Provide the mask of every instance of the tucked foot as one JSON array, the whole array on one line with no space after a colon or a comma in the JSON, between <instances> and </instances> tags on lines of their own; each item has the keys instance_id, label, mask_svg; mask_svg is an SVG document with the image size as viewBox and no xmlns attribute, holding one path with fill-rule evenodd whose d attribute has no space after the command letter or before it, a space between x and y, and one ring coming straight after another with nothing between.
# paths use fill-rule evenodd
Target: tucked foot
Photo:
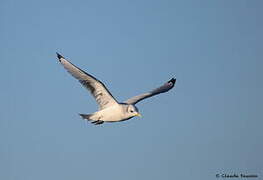
<instances>
[{"instance_id":1,"label":"tucked foot","mask_svg":"<svg viewBox=\"0 0 263 180\"><path fill-rule=\"evenodd\" d=\"M99 125L104 123L104 121L98 120L96 121L91 121L91 123L93 123L95 125Z\"/></svg>"}]
</instances>

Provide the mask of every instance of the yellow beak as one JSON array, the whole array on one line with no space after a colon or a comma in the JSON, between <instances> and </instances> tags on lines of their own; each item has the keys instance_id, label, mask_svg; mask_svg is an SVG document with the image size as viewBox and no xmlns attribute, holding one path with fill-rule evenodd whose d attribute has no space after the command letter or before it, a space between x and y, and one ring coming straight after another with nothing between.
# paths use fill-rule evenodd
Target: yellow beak
<instances>
[{"instance_id":1,"label":"yellow beak","mask_svg":"<svg viewBox=\"0 0 263 180\"><path fill-rule=\"evenodd\" d=\"M135 114L135 116L137 116L141 117L143 116L139 113Z\"/></svg>"}]
</instances>

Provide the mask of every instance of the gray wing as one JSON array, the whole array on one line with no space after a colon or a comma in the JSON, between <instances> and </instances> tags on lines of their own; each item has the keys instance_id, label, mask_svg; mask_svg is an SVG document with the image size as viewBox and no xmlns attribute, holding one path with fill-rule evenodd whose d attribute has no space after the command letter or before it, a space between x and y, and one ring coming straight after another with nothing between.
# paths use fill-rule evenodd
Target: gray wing
<instances>
[{"instance_id":1,"label":"gray wing","mask_svg":"<svg viewBox=\"0 0 263 180\"><path fill-rule=\"evenodd\" d=\"M176 82L176 80L177 79L173 78L161 86L147 93L142 94L131 98L126 101L125 102L125 103L130 104L135 104L146 98L148 98L158 94L167 92L168 91L173 88Z\"/></svg>"},{"instance_id":2,"label":"gray wing","mask_svg":"<svg viewBox=\"0 0 263 180\"><path fill-rule=\"evenodd\" d=\"M58 56L59 61L70 74L77 79L78 79L81 84L90 91L93 96L96 100L99 106L100 111L101 110L113 105L118 104L118 103L107 89L103 83L91 75L87 73L68 61L62 56L61 55L57 53L57 58Z\"/></svg>"}]
</instances>

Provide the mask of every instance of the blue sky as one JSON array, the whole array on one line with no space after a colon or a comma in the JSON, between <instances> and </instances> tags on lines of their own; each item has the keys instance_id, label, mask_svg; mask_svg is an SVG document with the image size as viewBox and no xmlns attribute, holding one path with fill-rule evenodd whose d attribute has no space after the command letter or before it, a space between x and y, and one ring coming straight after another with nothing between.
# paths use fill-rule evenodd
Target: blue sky
<instances>
[{"instance_id":1,"label":"blue sky","mask_svg":"<svg viewBox=\"0 0 263 180\"><path fill-rule=\"evenodd\" d=\"M263 97L262 44L263 40L262 1L229 0L205 1L134 1L62 1L56 0L36 1L1 0L0 5L0 63L1 67L0 120L0 179L10 180L79 179L112 179L117 180L150 179L154 180L165 179L193 179L212 180L219 173L245 173L256 174L262 177L263 127L262 117ZM111 92L121 102L130 97L149 90L176 76L178 81L176 87L167 93L141 102L138 107L144 118L134 118L129 121L98 126L85 123L77 113L92 113L98 109L94 100L85 89L60 66L55 55L56 50L72 62L104 82Z\"/></svg>"}]
</instances>

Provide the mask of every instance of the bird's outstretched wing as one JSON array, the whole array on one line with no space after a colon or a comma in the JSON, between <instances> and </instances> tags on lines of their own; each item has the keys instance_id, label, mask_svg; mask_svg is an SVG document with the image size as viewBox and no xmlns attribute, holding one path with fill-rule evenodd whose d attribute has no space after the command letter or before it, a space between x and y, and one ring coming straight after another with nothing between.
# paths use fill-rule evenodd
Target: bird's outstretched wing
<instances>
[{"instance_id":1,"label":"bird's outstretched wing","mask_svg":"<svg viewBox=\"0 0 263 180\"><path fill-rule=\"evenodd\" d=\"M59 61L70 74L77 79L78 79L81 84L90 91L93 96L96 100L99 106L100 111L101 110L113 105L118 104L118 103L107 89L103 83L91 75L82 70L70 62L65 59L64 57L57 53L57 58L58 56Z\"/></svg>"},{"instance_id":2,"label":"bird's outstretched wing","mask_svg":"<svg viewBox=\"0 0 263 180\"><path fill-rule=\"evenodd\" d=\"M173 88L176 82L176 80L177 79L173 78L161 86L147 93L142 94L137 96L135 96L131 98L126 101L125 102L125 103L130 104L135 104L146 98L148 98L158 94L167 92L168 91Z\"/></svg>"}]
</instances>

